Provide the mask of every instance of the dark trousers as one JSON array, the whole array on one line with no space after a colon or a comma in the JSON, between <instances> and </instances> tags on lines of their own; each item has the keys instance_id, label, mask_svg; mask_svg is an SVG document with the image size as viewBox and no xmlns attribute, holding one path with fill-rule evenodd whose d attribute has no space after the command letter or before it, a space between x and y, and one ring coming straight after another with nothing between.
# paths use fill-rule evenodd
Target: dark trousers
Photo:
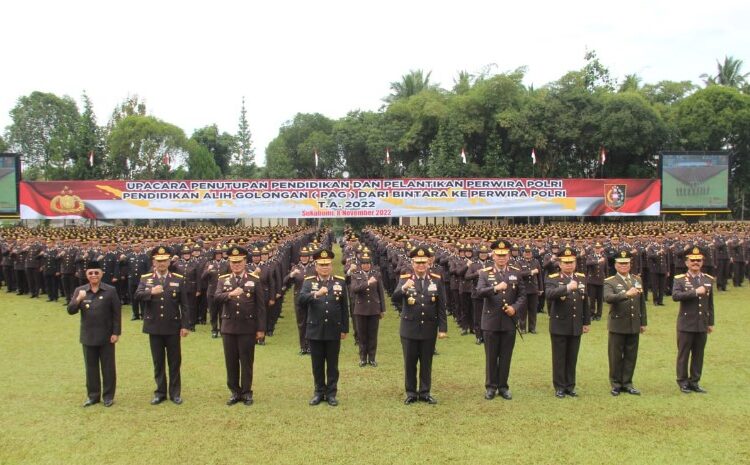
<instances>
[{"instance_id":1,"label":"dark trousers","mask_svg":"<svg viewBox=\"0 0 750 465\"><path fill-rule=\"evenodd\" d=\"M335 397L337 393L337 384L339 376L338 362L341 342L339 338L335 340L309 340L311 352L312 372L313 372L315 392L316 395L325 395L329 397Z\"/></svg>"},{"instance_id":2,"label":"dark trousers","mask_svg":"<svg viewBox=\"0 0 750 465\"><path fill-rule=\"evenodd\" d=\"M463 292L459 292L459 311L460 319L458 322L461 328L464 329L473 331L474 327L473 318L473 308L472 304L471 293Z\"/></svg>"},{"instance_id":3,"label":"dark trousers","mask_svg":"<svg viewBox=\"0 0 750 465\"><path fill-rule=\"evenodd\" d=\"M300 350L304 351L309 349L309 342L306 337L306 326L307 310L307 306L301 306L296 303L297 299L297 296L295 296L295 311L296 321L298 332L299 344Z\"/></svg>"},{"instance_id":4,"label":"dark trousers","mask_svg":"<svg viewBox=\"0 0 750 465\"><path fill-rule=\"evenodd\" d=\"M686 387L696 385L699 383L701 377L706 341L707 343L707 333L703 332L689 332L677 331L677 344L678 350L676 367L677 383L681 386Z\"/></svg>"},{"instance_id":5,"label":"dark trousers","mask_svg":"<svg viewBox=\"0 0 750 465\"><path fill-rule=\"evenodd\" d=\"M513 350L515 343L516 333L513 329L512 331L484 331L484 342L486 366L485 371L486 375L485 388L490 389L508 390L508 380Z\"/></svg>"},{"instance_id":6,"label":"dark trousers","mask_svg":"<svg viewBox=\"0 0 750 465\"><path fill-rule=\"evenodd\" d=\"M15 269L16 284L17 288L18 294L26 294L28 291L26 272L25 269Z\"/></svg>"},{"instance_id":7,"label":"dark trousers","mask_svg":"<svg viewBox=\"0 0 750 465\"><path fill-rule=\"evenodd\" d=\"M574 390L576 383L576 367L581 338L581 335L577 336L559 335L551 334L552 357L553 385L556 390Z\"/></svg>"},{"instance_id":8,"label":"dark trousers","mask_svg":"<svg viewBox=\"0 0 750 465\"><path fill-rule=\"evenodd\" d=\"M742 285L744 278L744 274L745 264L744 262L734 261L732 265L733 287L739 287Z\"/></svg>"},{"instance_id":9,"label":"dark trousers","mask_svg":"<svg viewBox=\"0 0 750 465\"><path fill-rule=\"evenodd\" d=\"M726 290L727 283L729 275L731 271L730 263L729 259L718 259L717 272L716 276L717 278L717 285L720 290Z\"/></svg>"},{"instance_id":10,"label":"dark trousers","mask_svg":"<svg viewBox=\"0 0 750 465\"><path fill-rule=\"evenodd\" d=\"M608 343L609 375L610 383L613 388L628 388L633 387L633 377L637 359L639 340L639 333L631 334L624 334L609 332Z\"/></svg>"},{"instance_id":11,"label":"dark trousers","mask_svg":"<svg viewBox=\"0 0 750 465\"><path fill-rule=\"evenodd\" d=\"M114 399L116 383L115 344L108 343L101 346L91 346L83 345L84 362L85 366L87 394L89 399L99 401L101 396L105 401ZM102 383L104 389L102 393Z\"/></svg>"},{"instance_id":12,"label":"dark trousers","mask_svg":"<svg viewBox=\"0 0 750 465\"><path fill-rule=\"evenodd\" d=\"M539 296L538 293L525 294L527 298L526 305L519 309L518 316L519 326L521 330L535 331L537 322L537 312Z\"/></svg>"},{"instance_id":13,"label":"dark trousers","mask_svg":"<svg viewBox=\"0 0 750 465\"><path fill-rule=\"evenodd\" d=\"M26 268L25 272L29 293L33 296L38 296L41 288L40 279L41 274L38 269L34 268Z\"/></svg>"},{"instance_id":14,"label":"dark trousers","mask_svg":"<svg viewBox=\"0 0 750 465\"><path fill-rule=\"evenodd\" d=\"M195 290L194 289L186 291L186 296L188 319L190 328L194 328L197 322L197 298L195 295Z\"/></svg>"},{"instance_id":15,"label":"dark trousers","mask_svg":"<svg viewBox=\"0 0 750 465\"><path fill-rule=\"evenodd\" d=\"M69 302L72 296L72 294L75 288L75 278L73 274L62 274L61 277L62 291L65 298L66 302Z\"/></svg>"},{"instance_id":16,"label":"dark trousers","mask_svg":"<svg viewBox=\"0 0 750 465\"><path fill-rule=\"evenodd\" d=\"M154 377L156 384L155 396L165 398L167 394L167 378L165 360L168 364L169 368L169 386L168 390L169 396L173 399L181 395L181 377L180 373L181 359L181 351L180 334L174 335L149 335L150 346L154 369Z\"/></svg>"},{"instance_id":17,"label":"dark trousers","mask_svg":"<svg viewBox=\"0 0 750 465\"><path fill-rule=\"evenodd\" d=\"M219 331L219 318L218 318L221 307L215 300L212 293L207 296L207 302L208 308L211 327L213 331Z\"/></svg>"},{"instance_id":18,"label":"dark trousers","mask_svg":"<svg viewBox=\"0 0 750 465\"><path fill-rule=\"evenodd\" d=\"M653 295L653 302L655 303L662 304L666 288L667 288L666 275L658 273L653 273L651 276L652 289Z\"/></svg>"},{"instance_id":19,"label":"dark trousers","mask_svg":"<svg viewBox=\"0 0 750 465\"><path fill-rule=\"evenodd\" d=\"M44 275L45 287L48 299L54 301L58 300L59 295L58 292L58 281L56 275Z\"/></svg>"},{"instance_id":20,"label":"dark trousers","mask_svg":"<svg viewBox=\"0 0 750 465\"><path fill-rule=\"evenodd\" d=\"M472 299L472 321L474 333L478 336L482 334L481 327L481 317L483 306L483 299Z\"/></svg>"},{"instance_id":21,"label":"dark trousers","mask_svg":"<svg viewBox=\"0 0 750 465\"><path fill-rule=\"evenodd\" d=\"M603 285L589 283L587 286L587 293L588 295L590 308L592 316L602 317L603 297Z\"/></svg>"},{"instance_id":22,"label":"dark trousers","mask_svg":"<svg viewBox=\"0 0 750 465\"><path fill-rule=\"evenodd\" d=\"M358 338L359 354L360 360L367 361L375 361L377 349L378 334L380 315L355 315L356 324L358 329L359 339Z\"/></svg>"},{"instance_id":23,"label":"dark trousers","mask_svg":"<svg viewBox=\"0 0 750 465\"><path fill-rule=\"evenodd\" d=\"M405 389L407 396L426 396L430 394L431 388L431 368L436 342L436 337L428 339L412 339L401 337L402 348L404 359L405 381ZM419 388L417 385L417 363L419 363Z\"/></svg>"},{"instance_id":24,"label":"dark trousers","mask_svg":"<svg viewBox=\"0 0 750 465\"><path fill-rule=\"evenodd\" d=\"M222 335L227 376L227 385L233 396L235 396L245 399L253 396L252 388L254 356L256 339L255 334L224 334Z\"/></svg>"},{"instance_id":25,"label":"dark trousers","mask_svg":"<svg viewBox=\"0 0 750 465\"><path fill-rule=\"evenodd\" d=\"M136 318L140 318L143 313L145 302L141 301L143 300L135 299L134 295L138 285L139 281L133 278L129 278L128 285L128 293L131 305L132 311L132 316Z\"/></svg>"},{"instance_id":26,"label":"dark trousers","mask_svg":"<svg viewBox=\"0 0 750 465\"><path fill-rule=\"evenodd\" d=\"M12 266L3 266L3 275L5 283L7 287L7 292L12 292L16 291L16 283L15 274Z\"/></svg>"},{"instance_id":27,"label":"dark trousers","mask_svg":"<svg viewBox=\"0 0 750 465\"><path fill-rule=\"evenodd\" d=\"M202 289L200 295L196 297L197 323L205 324L207 320L207 311L208 307L207 294L206 295L207 289Z\"/></svg>"}]
</instances>

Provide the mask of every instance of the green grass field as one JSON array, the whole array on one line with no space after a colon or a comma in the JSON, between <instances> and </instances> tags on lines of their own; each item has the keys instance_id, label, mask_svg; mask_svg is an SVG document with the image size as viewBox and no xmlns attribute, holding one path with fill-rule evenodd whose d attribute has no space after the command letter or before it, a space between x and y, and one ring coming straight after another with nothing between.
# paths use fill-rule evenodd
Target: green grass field
<instances>
[{"instance_id":1,"label":"green grass field","mask_svg":"<svg viewBox=\"0 0 750 465\"><path fill-rule=\"evenodd\" d=\"M183 341L183 405L149 405L153 390L152 369L147 337L141 333L141 322L129 322L129 307L123 307L123 335L117 346L118 386L115 406L82 408L85 392L82 352L78 342L79 316L68 316L62 305L0 293L0 367L0 464L152 464L163 463L218 464L449 463L484 464L501 462L551 464L731 464L750 463L750 391L748 286L717 295L716 331L709 339L702 384L710 394L680 394L674 380L676 303L650 308L649 329L642 338L635 383L644 395L611 397L608 384L606 322L596 322L582 343L578 372L579 399L555 399L551 385L550 347L546 315L540 315L540 333L517 340L511 373L512 401L484 401L484 352L470 336L461 337L452 321L448 339L439 342L433 369L433 392L440 404L403 406L402 362L396 314L391 310L380 327L379 368L358 368L358 357L351 337L342 346L339 407L306 405L313 391L310 358L297 355L293 312L288 299L276 335L256 351L254 387L256 405L225 407L227 396L221 342L210 338L208 327L202 326Z\"/></svg>"}]
</instances>

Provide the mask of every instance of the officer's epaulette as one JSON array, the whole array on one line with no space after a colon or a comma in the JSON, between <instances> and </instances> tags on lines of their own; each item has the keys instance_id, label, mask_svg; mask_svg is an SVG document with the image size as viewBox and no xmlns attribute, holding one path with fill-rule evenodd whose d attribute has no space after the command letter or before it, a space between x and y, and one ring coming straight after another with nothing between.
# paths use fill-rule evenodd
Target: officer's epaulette
<instances>
[{"instance_id":1,"label":"officer's epaulette","mask_svg":"<svg viewBox=\"0 0 750 465\"><path fill-rule=\"evenodd\" d=\"M441 279L443 277L439 274L435 273L430 273L431 276L435 278Z\"/></svg>"},{"instance_id":2,"label":"officer's epaulette","mask_svg":"<svg viewBox=\"0 0 750 465\"><path fill-rule=\"evenodd\" d=\"M184 276L177 273L170 273L174 276L178 278L184 278Z\"/></svg>"},{"instance_id":3,"label":"officer's epaulette","mask_svg":"<svg viewBox=\"0 0 750 465\"><path fill-rule=\"evenodd\" d=\"M489 266L484 268L480 271L484 271L487 272L491 270L492 270L493 267L491 266Z\"/></svg>"},{"instance_id":4,"label":"officer's epaulette","mask_svg":"<svg viewBox=\"0 0 750 465\"><path fill-rule=\"evenodd\" d=\"M554 273L547 276L550 278L555 278L559 277L559 273Z\"/></svg>"},{"instance_id":5,"label":"officer's epaulette","mask_svg":"<svg viewBox=\"0 0 750 465\"><path fill-rule=\"evenodd\" d=\"M256 268L256 270L250 273L250 275L258 279L260 279L260 276L257 270Z\"/></svg>"},{"instance_id":6,"label":"officer's epaulette","mask_svg":"<svg viewBox=\"0 0 750 465\"><path fill-rule=\"evenodd\" d=\"M402 279L406 279L411 277L413 275L406 273L408 274L404 274L400 275L401 280Z\"/></svg>"},{"instance_id":7,"label":"officer's epaulette","mask_svg":"<svg viewBox=\"0 0 750 465\"><path fill-rule=\"evenodd\" d=\"M141 278L145 278L149 277L153 275L153 273L146 273L148 274L143 274L142 273Z\"/></svg>"},{"instance_id":8,"label":"officer's epaulette","mask_svg":"<svg viewBox=\"0 0 750 465\"><path fill-rule=\"evenodd\" d=\"M342 280L345 280L345 277L343 276L338 275L334 275L334 278Z\"/></svg>"},{"instance_id":9,"label":"officer's epaulette","mask_svg":"<svg viewBox=\"0 0 750 465\"><path fill-rule=\"evenodd\" d=\"M605 281L609 281L615 279L616 277L616 275L612 275L614 276L611 276L607 278L605 278Z\"/></svg>"},{"instance_id":10,"label":"officer's epaulette","mask_svg":"<svg viewBox=\"0 0 750 465\"><path fill-rule=\"evenodd\" d=\"M578 276L585 277L585 274L576 272L575 275Z\"/></svg>"},{"instance_id":11,"label":"officer's epaulette","mask_svg":"<svg viewBox=\"0 0 750 465\"><path fill-rule=\"evenodd\" d=\"M520 271L520 268L514 267L516 266L509 265L508 268L518 271Z\"/></svg>"},{"instance_id":12,"label":"officer's epaulette","mask_svg":"<svg viewBox=\"0 0 750 465\"><path fill-rule=\"evenodd\" d=\"M680 279L685 277L685 274L682 274L674 276L675 279Z\"/></svg>"},{"instance_id":13,"label":"officer's epaulette","mask_svg":"<svg viewBox=\"0 0 750 465\"><path fill-rule=\"evenodd\" d=\"M222 275L221 274L218 278L218 279L222 279L230 276L232 274L230 273Z\"/></svg>"},{"instance_id":14,"label":"officer's epaulette","mask_svg":"<svg viewBox=\"0 0 750 465\"><path fill-rule=\"evenodd\" d=\"M714 280L716 279L712 276L706 273L703 273L704 275L709 277L709 278Z\"/></svg>"},{"instance_id":15,"label":"officer's epaulette","mask_svg":"<svg viewBox=\"0 0 750 465\"><path fill-rule=\"evenodd\" d=\"M316 276L314 275L310 275L312 276L308 276L304 278L304 280L308 280L316 278Z\"/></svg>"}]
</instances>

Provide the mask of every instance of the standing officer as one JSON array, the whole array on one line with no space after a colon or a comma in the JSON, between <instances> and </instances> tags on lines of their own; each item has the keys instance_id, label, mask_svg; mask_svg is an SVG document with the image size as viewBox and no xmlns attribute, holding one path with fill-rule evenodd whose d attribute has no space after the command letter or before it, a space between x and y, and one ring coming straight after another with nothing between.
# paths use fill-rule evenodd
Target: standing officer
<instances>
[{"instance_id":1,"label":"standing officer","mask_svg":"<svg viewBox=\"0 0 750 465\"><path fill-rule=\"evenodd\" d=\"M102 396L105 408L113 405L116 386L115 346L121 333L121 304L115 288L101 282L102 272L101 263L94 261L90 261L86 270L86 277L89 283L75 289L67 308L69 314L81 313L80 341L83 346L86 373L87 399L82 406L86 407L99 403Z\"/></svg>"},{"instance_id":2,"label":"standing officer","mask_svg":"<svg viewBox=\"0 0 750 465\"><path fill-rule=\"evenodd\" d=\"M215 303L221 307L221 321L220 330L222 335L227 377L227 385L231 393L227 405L233 405L241 401L248 407L254 403L252 388L254 356L256 342L264 337L267 317L266 296L257 271L247 272L247 250L238 246L233 246L228 251L229 266L231 273L219 276L215 293Z\"/></svg>"},{"instance_id":3,"label":"standing officer","mask_svg":"<svg viewBox=\"0 0 750 465\"><path fill-rule=\"evenodd\" d=\"M401 308L400 334L404 359L406 397L404 403L410 404L420 400L434 405L438 402L431 394L431 368L437 338L447 338L446 295L441 275L427 273L429 258L433 255L427 247L417 247L408 252L413 264L413 273L401 275L392 295L392 301L397 308ZM417 363L419 363L419 388L417 391Z\"/></svg>"},{"instance_id":4,"label":"standing officer","mask_svg":"<svg viewBox=\"0 0 750 465\"><path fill-rule=\"evenodd\" d=\"M516 315L526 304L526 291L519 269L508 265L510 248L507 240L499 240L492 243L494 265L480 270L476 294L484 299L481 322L481 327L484 341L486 364L485 399L492 400L497 393L506 400L513 399L508 384L510 365L515 342L517 319Z\"/></svg>"},{"instance_id":5,"label":"standing officer","mask_svg":"<svg viewBox=\"0 0 750 465\"><path fill-rule=\"evenodd\" d=\"M610 306L608 322L609 337L608 341L609 374L611 387L611 395L616 396L623 392L633 395L640 395L640 391L633 386L633 376L636 364L639 342L639 335L645 331L647 326L646 299L643 290L643 284L639 276L630 274L632 254L628 251L621 251L614 261L617 273L613 276L606 279L604 283L604 299Z\"/></svg>"},{"instance_id":6,"label":"standing officer","mask_svg":"<svg viewBox=\"0 0 750 465\"><path fill-rule=\"evenodd\" d=\"M533 257L531 246L527 245L522 248L522 257L518 263L526 292L526 301L527 305L519 311L519 325L522 333L526 332L527 328L529 333L536 334L537 315L539 306L539 298L543 291L544 285L541 266L538 260Z\"/></svg>"},{"instance_id":7,"label":"standing officer","mask_svg":"<svg viewBox=\"0 0 750 465\"><path fill-rule=\"evenodd\" d=\"M592 320L600 320L603 312L603 288L604 280L609 274L607 260L604 254L603 245L597 241L594 246L593 250L588 253L586 259L588 296L592 315Z\"/></svg>"},{"instance_id":8,"label":"standing officer","mask_svg":"<svg viewBox=\"0 0 750 465\"><path fill-rule=\"evenodd\" d=\"M299 348L300 346L299 355L305 355L310 353L310 349L306 334L307 317L306 313L307 309L299 304L299 294L302 288L305 277L314 274L314 266L310 259L310 253L307 247L301 247L299 254L299 262L291 267L291 272L286 276L285 283L293 285L293 291L296 321L298 330Z\"/></svg>"},{"instance_id":9,"label":"standing officer","mask_svg":"<svg viewBox=\"0 0 750 465\"><path fill-rule=\"evenodd\" d=\"M164 246L157 246L150 252L153 262L154 272L143 275L134 296L143 303L143 332L149 335L150 348L154 367L154 378L157 386L150 404L157 405L167 399L167 381L165 365L165 354L169 367L169 396L173 403L179 405L183 402L181 396L181 343L180 338L188 336L189 315L187 311L184 278L181 274L169 272L171 250Z\"/></svg>"},{"instance_id":10,"label":"standing officer","mask_svg":"<svg viewBox=\"0 0 750 465\"><path fill-rule=\"evenodd\" d=\"M359 366L363 367L369 363L373 368L377 366L376 358L379 322L383 317L385 310L385 295L380 272L373 269L370 253L363 253L359 259L359 269L351 274L351 292L354 300L353 309L356 327L358 331L359 355L360 359Z\"/></svg>"},{"instance_id":11,"label":"standing officer","mask_svg":"<svg viewBox=\"0 0 750 465\"><path fill-rule=\"evenodd\" d=\"M326 248L321 248L313 256L316 265L316 275L306 277L299 295L299 305L307 308L307 326L306 333L310 346L315 392L308 405L318 405L325 399L330 406L337 406L339 402L336 398L339 375L338 364L341 340L345 339L349 331L348 294L344 277L331 275L333 255L332 251Z\"/></svg>"},{"instance_id":12,"label":"standing officer","mask_svg":"<svg viewBox=\"0 0 750 465\"><path fill-rule=\"evenodd\" d=\"M681 392L686 393L696 392L701 393L707 393L699 384L702 371L705 346L707 341L707 334L713 333L714 325L714 304L713 299L715 279L701 271L704 256L704 252L699 246L694 246L687 252L685 262L688 269L686 274L676 275L673 283L672 296L674 301L680 302L677 321L677 342L678 350L676 366L677 380ZM688 373L688 364L690 368Z\"/></svg>"},{"instance_id":13,"label":"standing officer","mask_svg":"<svg viewBox=\"0 0 750 465\"><path fill-rule=\"evenodd\" d=\"M575 272L576 264L576 254L571 248L567 247L560 254L560 272L551 274L547 278L545 282L545 292L549 307L549 313L552 354L553 384L556 398L564 398L566 394L572 397L578 396L575 390L576 380L576 366L582 333L588 333L591 320L585 287L585 274Z\"/></svg>"}]
</instances>

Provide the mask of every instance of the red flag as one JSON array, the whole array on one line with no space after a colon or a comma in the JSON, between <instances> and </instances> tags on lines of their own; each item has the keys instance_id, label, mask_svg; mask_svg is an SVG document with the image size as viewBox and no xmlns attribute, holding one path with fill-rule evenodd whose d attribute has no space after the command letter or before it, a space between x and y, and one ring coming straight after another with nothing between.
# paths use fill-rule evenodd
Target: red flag
<instances>
[{"instance_id":1,"label":"red flag","mask_svg":"<svg viewBox=\"0 0 750 465\"><path fill-rule=\"evenodd\" d=\"M390 164L391 163L390 158L389 150L390 149L386 148L386 157L385 162L386 160L386 164Z\"/></svg>"},{"instance_id":2,"label":"red flag","mask_svg":"<svg viewBox=\"0 0 750 465\"><path fill-rule=\"evenodd\" d=\"M533 147L531 153L532 164L536 164L536 159L535 150Z\"/></svg>"},{"instance_id":3,"label":"red flag","mask_svg":"<svg viewBox=\"0 0 750 465\"><path fill-rule=\"evenodd\" d=\"M466 164L467 162L467 160L464 148L462 148L461 151L461 156L463 164Z\"/></svg>"},{"instance_id":4,"label":"red flag","mask_svg":"<svg viewBox=\"0 0 750 465\"><path fill-rule=\"evenodd\" d=\"M162 162L167 165L170 165L170 161L171 162L169 154L165 152L162 158Z\"/></svg>"},{"instance_id":5,"label":"red flag","mask_svg":"<svg viewBox=\"0 0 750 465\"><path fill-rule=\"evenodd\" d=\"M318 154L317 150L314 150L315 166L317 169L319 161Z\"/></svg>"},{"instance_id":6,"label":"red flag","mask_svg":"<svg viewBox=\"0 0 750 465\"><path fill-rule=\"evenodd\" d=\"M600 150L600 162L603 166L605 164L606 160L606 152L604 147L602 146Z\"/></svg>"},{"instance_id":7,"label":"red flag","mask_svg":"<svg viewBox=\"0 0 750 465\"><path fill-rule=\"evenodd\" d=\"M94 152L95 151L91 150L88 155L89 155L88 159L90 167L93 167L94 161Z\"/></svg>"}]
</instances>

